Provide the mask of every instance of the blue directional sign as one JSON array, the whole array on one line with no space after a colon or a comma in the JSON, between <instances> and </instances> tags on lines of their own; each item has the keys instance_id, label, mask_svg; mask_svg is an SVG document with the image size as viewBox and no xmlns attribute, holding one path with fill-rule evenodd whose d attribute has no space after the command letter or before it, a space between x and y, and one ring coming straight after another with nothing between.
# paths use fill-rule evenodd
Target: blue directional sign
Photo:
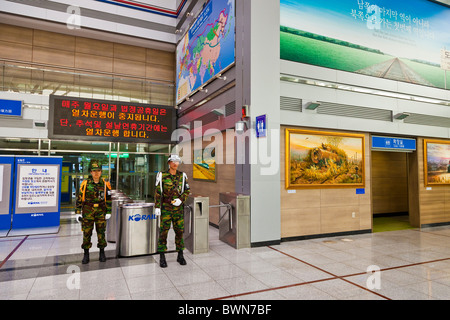
<instances>
[{"instance_id":1,"label":"blue directional sign","mask_svg":"<svg viewBox=\"0 0 450 320\"><path fill-rule=\"evenodd\" d=\"M22 115L22 108L23 102L21 101L0 99L0 115L2 116L6 116L21 117Z\"/></svg>"},{"instance_id":2,"label":"blue directional sign","mask_svg":"<svg viewBox=\"0 0 450 320\"><path fill-rule=\"evenodd\" d=\"M256 137L258 138L267 136L267 130L266 115L262 115L257 117L256 118Z\"/></svg>"},{"instance_id":3,"label":"blue directional sign","mask_svg":"<svg viewBox=\"0 0 450 320\"><path fill-rule=\"evenodd\" d=\"M400 138L394 137L390 137L372 136L372 149L385 150L412 151L416 151L416 139Z\"/></svg>"}]
</instances>

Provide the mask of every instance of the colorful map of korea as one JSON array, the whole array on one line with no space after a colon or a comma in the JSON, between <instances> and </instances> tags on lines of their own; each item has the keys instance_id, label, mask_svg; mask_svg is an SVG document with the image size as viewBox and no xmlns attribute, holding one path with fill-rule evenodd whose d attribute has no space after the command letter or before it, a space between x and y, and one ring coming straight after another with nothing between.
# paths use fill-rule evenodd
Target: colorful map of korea
<instances>
[{"instance_id":1,"label":"colorful map of korea","mask_svg":"<svg viewBox=\"0 0 450 320\"><path fill-rule=\"evenodd\" d=\"M214 75L214 67L218 58L219 58L221 46L220 43L220 37L224 35L226 23L227 23L228 16L224 14L224 11L222 11L216 24L210 30L204 43L203 49L200 53L200 59L201 61L199 73L200 73L201 81L203 84L203 79L206 71L208 70L211 76Z\"/></svg>"},{"instance_id":2,"label":"colorful map of korea","mask_svg":"<svg viewBox=\"0 0 450 320\"><path fill-rule=\"evenodd\" d=\"M194 63L189 66L189 77L190 87L193 88L195 84L198 73L200 76L202 84L207 71L212 77L214 74L214 67L220 55L221 46L220 43L220 39L224 36L226 24L229 16L225 14L225 9L220 14L218 19L212 24L207 25L203 33L199 35L195 46L192 50L193 61Z\"/></svg>"}]
</instances>

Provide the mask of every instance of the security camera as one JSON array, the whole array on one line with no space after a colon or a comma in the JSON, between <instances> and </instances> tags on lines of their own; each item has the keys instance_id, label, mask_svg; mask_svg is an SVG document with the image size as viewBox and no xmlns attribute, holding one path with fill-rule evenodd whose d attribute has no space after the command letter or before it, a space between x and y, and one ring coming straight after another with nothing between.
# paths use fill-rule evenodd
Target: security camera
<instances>
[{"instance_id":1,"label":"security camera","mask_svg":"<svg viewBox=\"0 0 450 320\"><path fill-rule=\"evenodd\" d=\"M235 130L238 135L240 135L244 133L245 129L245 122L241 121L237 121L239 122L236 122L235 126Z\"/></svg>"},{"instance_id":2,"label":"security camera","mask_svg":"<svg viewBox=\"0 0 450 320\"><path fill-rule=\"evenodd\" d=\"M221 109L213 109L211 112L216 115L219 116L224 116L225 112Z\"/></svg>"}]
</instances>

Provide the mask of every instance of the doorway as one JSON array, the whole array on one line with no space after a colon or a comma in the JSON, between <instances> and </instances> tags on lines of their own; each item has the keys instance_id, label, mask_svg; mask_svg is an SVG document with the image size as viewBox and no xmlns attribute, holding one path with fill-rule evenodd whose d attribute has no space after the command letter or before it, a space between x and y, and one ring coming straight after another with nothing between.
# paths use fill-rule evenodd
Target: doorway
<instances>
[{"instance_id":1,"label":"doorway","mask_svg":"<svg viewBox=\"0 0 450 320\"><path fill-rule=\"evenodd\" d=\"M379 232L410 229L416 228L416 220L417 211L414 197L415 189L414 181L417 181L418 172L414 169L417 165L417 161L416 152L380 151L372 150L371 154L372 164L372 204L373 219L372 232Z\"/></svg>"}]
</instances>

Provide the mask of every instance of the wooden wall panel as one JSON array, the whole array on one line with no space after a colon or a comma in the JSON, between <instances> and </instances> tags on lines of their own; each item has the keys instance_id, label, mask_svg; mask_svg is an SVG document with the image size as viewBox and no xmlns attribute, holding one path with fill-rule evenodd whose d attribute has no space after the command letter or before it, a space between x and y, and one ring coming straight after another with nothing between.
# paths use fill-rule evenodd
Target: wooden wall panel
<instances>
[{"instance_id":1,"label":"wooden wall panel","mask_svg":"<svg viewBox=\"0 0 450 320\"><path fill-rule=\"evenodd\" d=\"M64 51L75 52L75 37L67 35L50 32L34 29L33 36L33 46L46 48Z\"/></svg>"},{"instance_id":2,"label":"wooden wall panel","mask_svg":"<svg viewBox=\"0 0 450 320\"><path fill-rule=\"evenodd\" d=\"M10 42L23 44L32 46L33 41L33 30L31 29L14 26L4 24L0 24L0 40Z\"/></svg>"},{"instance_id":3,"label":"wooden wall panel","mask_svg":"<svg viewBox=\"0 0 450 320\"><path fill-rule=\"evenodd\" d=\"M193 177L193 163L192 165L194 146L194 141L186 142L191 145L190 148L191 163L184 164L180 165L180 170L186 173L188 177L190 186L192 191L192 195L204 196L209 197L210 205L215 205L219 204L219 194L222 193L235 191L235 164L227 164L225 160L226 156L227 143L234 145L234 138L231 142L226 140L226 134L223 132L223 158L224 156L223 164L216 164L216 182L208 181L194 180ZM219 208L210 208L210 222L217 225L219 220ZM202 143L203 149L211 144L211 141L203 141ZM181 143L180 147L182 147L186 144ZM182 151L189 150L189 148L187 148Z\"/></svg>"},{"instance_id":4,"label":"wooden wall panel","mask_svg":"<svg viewBox=\"0 0 450 320\"><path fill-rule=\"evenodd\" d=\"M15 60L30 61L32 60L32 46L30 45L24 44L5 41L0 40L0 58ZM1 29L0 32L1 34Z\"/></svg>"},{"instance_id":5,"label":"wooden wall panel","mask_svg":"<svg viewBox=\"0 0 450 320\"><path fill-rule=\"evenodd\" d=\"M113 72L119 74L125 74L144 78L145 76L145 63L143 62L138 61L124 60L115 58L114 61L113 68Z\"/></svg>"},{"instance_id":6,"label":"wooden wall panel","mask_svg":"<svg viewBox=\"0 0 450 320\"><path fill-rule=\"evenodd\" d=\"M420 224L424 225L440 223L450 223L450 185L445 185L437 186L433 185L428 187L425 186L424 159L424 139L419 137L418 142L417 154L418 160L419 182L418 190L419 192L420 220ZM442 141L448 141L447 139Z\"/></svg>"},{"instance_id":7,"label":"wooden wall panel","mask_svg":"<svg viewBox=\"0 0 450 320\"><path fill-rule=\"evenodd\" d=\"M407 161L407 154L398 152L378 152L374 151L371 153L372 157L372 170L373 212L375 214L389 213L408 212L408 184Z\"/></svg>"},{"instance_id":8,"label":"wooden wall panel","mask_svg":"<svg viewBox=\"0 0 450 320\"><path fill-rule=\"evenodd\" d=\"M71 68L75 67L75 51L69 51L57 50L50 48L43 47L33 46L33 55L32 62L36 63L52 65L57 66L69 67Z\"/></svg>"},{"instance_id":9,"label":"wooden wall panel","mask_svg":"<svg viewBox=\"0 0 450 320\"><path fill-rule=\"evenodd\" d=\"M46 65L46 68L57 67L65 67L78 69L83 73L90 72L101 72L113 75L130 76L145 79L168 81L173 83L175 79L175 53L98 40L72 36L45 31L0 24L0 58L25 62L32 62ZM164 97L155 97L165 103L172 99L167 99L168 94L173 95L173 92L163 92Z\"/></svg>"},{"instance_id":10,"label":"wooden wall panel","mask_svg":"<svg viewBox=\"0 0 450 320\"><path fill-rule=\"evenodd\" d=\"M165 65L151 64L147 64L146 67L145 72L145 76L150 79L155 76L158 75L158 79L170 81L174 81L175 80L175 76L174 67L172 66Z\"/></svg>"},{"instance_id":11,"label":"wooden wall panel","mask_svg":"<svg viewBox=\"0 0 450 320\"><path fill-rule=\"evenodd\" d=\"M146 52L146 62L149 64L156 64L169 66L174 67L175 65L175 57L174 53L167 52L155 50L153 49L147 49Z\"/></svg>"},{"instance_id":12,"label":"wooden wall panel","mask_svg":"<svg viewBox=\"0 0 450 320\"><path fill-rule=\"evenodd\" d=\"M112 73L113 71L113 58L96 55L82 53L76 52L75 55L75 68L90 70L97 71Z\"/></svg>"},{"instance_id":13,"label":"wooden wall panel","mask_svg":"<svg viewBox=\"0 0 450 320\"><path fill-rule=\"evenodd\" d=\"M146 48L138 47L122 44L115 43L114 46L114 59L128 60L145 63L146 61Z\"/></svg>"},{"instance_id":14,"label":"wooden wall panel","mask_svg":"<svg viewBox=\"0 0 450 320\"><path fill-rule=\"evenodd\" d=\"M114 43L110 42L91 39L80 37L76 37L76 52L81 53L104 57L110 57L110 58L114 57Z\"/></svg>"},{"instance_id":15,"label":"wooden wall panel","mask_svg":"<svg viewBox=\"0 0 450 320\"><path fill-rule=\"evenodd\" d=\"M288 127L281 126L282 131L280 141L280 171L281 179L280 183L281 203L281 237L285 238L353 231L372 229L372 211L370 178L371 180L369 141L369 135L366 134L365 143L365 194L361 195L356 195L356 188L352 188L296 189L294 193L288 193L285 187L285 129Z\"/></svg>"}]
</instances>

